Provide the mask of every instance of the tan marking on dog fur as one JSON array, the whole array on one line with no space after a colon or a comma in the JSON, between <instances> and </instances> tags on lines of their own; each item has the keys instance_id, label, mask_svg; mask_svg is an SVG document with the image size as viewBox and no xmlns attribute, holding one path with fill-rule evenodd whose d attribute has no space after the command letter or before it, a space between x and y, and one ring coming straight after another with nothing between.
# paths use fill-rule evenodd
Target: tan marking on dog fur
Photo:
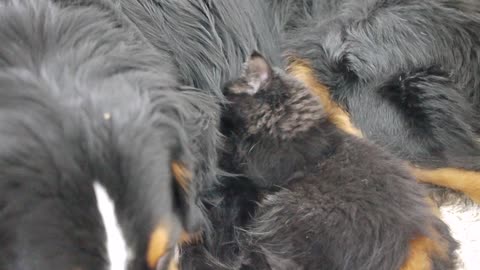
<instances>
[{"instance_id":1,"label":"tan marking on dog fur","mask_svg":"<svg viewBox=\"0 0 480 270\"><path fill-rule=\"evenodd\" d=\"M358 137L362 137L363 136L360 130L355 127L351 121L349 114L336 103L331 98L328 88L319 82L315 77L314 72L310 66L305 60L298 59L294 59L290 64L287 70L290 75L301 81L317 96L318 96L330 121L343 131Z\"/></svg>"},{"instance_id":2,"label":"tan marking on dog fur","mask_svg":"<svg viewBox=\"0 0 480 270\"><path fill-rule=\"evenodd\" d=\"M165 226L158 226L151 234L147 250L146 258L147 264L150 269L155 269L157 263L159 259L167 253L169 247L170 239L169 234L170 230Z\"/></svg>"},{"instance_id":3,"label":"tan marking on dog fur","mask_svg":"<svg viewBox=\"0 0 480 270\"><path fill-rule=\"evenodd\" d=\"M437 204L436 204L432 198L427 198L426 200L428 205L429 205L432 211L432 212L436 217L441 218L441 213L440 209Z\"/></svg>"},{"instance_id":4,"label":"tan marking on dog fur","mask_svg":"<svg viewBox=\"0 0 480 270\"><path fill-rule=\"evenodd\" d=\"M429 239L424 237L420 237L415 239L410 242L410 247L409 254L407 259L402 266L401 270L432 270L432 263L428 253L429 247Z\"/></svg>"},{"instance_id":5,"label":"tan marking on dog fur","mask_svg":"<svg viewBox=\"0 0 480 270\"><path fill-rule=\"evenodd\" d=\"M192 173L188 170L184 164L178 161L173 161L171 164L171 168L172 174L175 180L180 186L184 191L188 191L188 188L192 178Z\"/></svg>"},{"instance_id":6,"label":"tan marking on dog fur","mask_svg":"<svg viewBox=\"0 0 480 270\"><path fill-rule=\"evenodd\" d=\"M462 192L471 198L475 202L480 204L480 172L470 171L465 170L461 169L451 168L429 169L418 168L416 167L411 167L414 174L417 178L418 181L432 184L452 189L458 191Z\"/></svg>"},{"instance_id":7,"label":"tan marking on dog fur","mask_svg":"<svg viewBox=\"0 0 480 270\"><path fill-rule=\"evenodd\" d=\"M437 231L432 228L430 238L423 236L417 237L410 241L410 245L409 254L406 260L400 269L403 270L432 270L432 258L444 260L448 260L448 243L442 239L440 235Z\"/></svg>"},{"instance_id":8,"label":"tan marking on dog fur","mask_svg":"<svg viewBox=\"0 0 480 270\"><path fill-rule=\"evenodd\" d=\"M202 232L194 233L190 233L190 234L184 231L181 234L179 243L183 245L189 245L199 243L202 241Z\"/></svg>"},{"instance_id":9,"label":"tan marking on dog fur","mask_svg":"<svg viewBox=\"0 0 480 270\"><path fill-rule=\"evenodd\" d=\"M180 269L179 266L178 260L173 259L173 260L170 261L168 268L168 270L178 270Z\"/></svg>"}]
</instances>

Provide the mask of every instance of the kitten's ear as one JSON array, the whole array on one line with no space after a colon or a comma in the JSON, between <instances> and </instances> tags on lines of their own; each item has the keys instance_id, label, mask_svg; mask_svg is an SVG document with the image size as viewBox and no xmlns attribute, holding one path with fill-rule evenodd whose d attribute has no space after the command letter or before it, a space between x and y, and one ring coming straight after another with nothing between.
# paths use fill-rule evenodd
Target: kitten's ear
<instances>
[{"instance_id":1,"label":"kitten's ear","mask_svg":"<svg viewBox=\"0 0 480 270\"><path fill-rule=\"evenodd\" d=\"M244 74L246 81L251 87L255 89L255 92L262 88L266 87L270 82L273 75L273 71L267 59L257 51L253 51L253 52L246 61L245 66Z\"/></svg>"},{"instance_id":2,"label":"kitten's ear","mask_svg":"<svg viewBox=\"0 0 480 270\"><path fill-rule=\"evenodd\" d=\"M272 79L273 73L272 67L271 67L266 58L256 51L253 51L244 64L244 68L242 76L243 81L231 86L231 90L236 93L246 93L252 95L258 92L259 90L268 86Z\"/></svg>"}]
</instances>

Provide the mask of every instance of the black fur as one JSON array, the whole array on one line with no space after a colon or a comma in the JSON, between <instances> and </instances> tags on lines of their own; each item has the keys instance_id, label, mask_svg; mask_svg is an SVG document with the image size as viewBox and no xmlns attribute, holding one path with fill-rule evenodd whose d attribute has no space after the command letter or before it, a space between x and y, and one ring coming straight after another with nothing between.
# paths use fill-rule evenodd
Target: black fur
<instances>
[{"instance_id":1,"label":"black fur","mask_svg":"<svg viewBox=\"0 0 480 270\"><path fill-rule=\"evenodd\" d=\"M104 237L90 186L95 178L102 182L115 200L117 211L130 246L136 250L131 269L145 268L144 256L148 234L161 219L173 223L172 246L180 230L194 231L202 221L201 204L195 201L199 192L208 192L216 179L219 107L216 102L222 100L221 85L229 79L237 76L244 57L254 48L278 56L280 35L271 30L274 24L269 5L262 1L224 1L213 3L190 1L173 2L88 0L22 1L2 1L0 34L3 38L0 53L0 71L3 75L4 102L16 106L4 106L4 137L19 139L15 149L7 148L1 153L5 160L5 183L25 184L25 190L34 189L34 182L18 179L15 174L27 174L32 178L41 176L43 171L56 170L60 176L44 179L39 187L42 194L56 187L60 194L77 194L86 201L85 206L68 207L71 215L48 213L50 207L38 209L51 225L52 234L44 234L45 241L27 244L16 238L17 234L25 235L34 234L33 223L38 217L25 223L25 227L14 228L29 212L23 204L18 210L11 199L2 199L2 226L1 235L8 235L8 241L2 242L2 269L32 268L33 260L49 257L42 252L59 255L49 260L41 259L40 268L72 268L103 269L107 264L102 243ZM172 160L180 160L194 172L194 181L189 191L180 200L172 198L178 188L172 180L169 165ZM64 163L71 159L79 173L62 164L38 164L34 174L27 164L38 158L42 151L29 151L29 142ZM23 192L26 199L40 205L46 196L12 189L2 189L2 198L11 198ZM79 223L77 232L85 230L85 234L63 238L53 233L72 231L66 225L78 219L93 223L85 228ZM69 188L59 189L60 180L71 174L69 184L83 188L81 193ZM72 255L89 236L96 250L86 245L79 256ZM35 112L23 110L23 101ZM192 16L198 24L181 19ZM32 161L22 156L24 152L31 153ZM16 256L22 250L32 257ZM47 225L39 222L35 228L44 229ZM58 199L55 203L62 206L65 199ZM202 88L181 87L181 83ZM16 127L27 121L25 129ZM15 128L6 127L13 121ZM45 119L42 123L35 118Z\"/></svg>"},{"instance_id":2,"label":"black fur","mask_svg":"<svg viewBox=\"0 0 480 270\"><path fill-rule=\"evenodd\" d=\"M93 180L103 184L114 201L123 232L133 253L130 269L147 269L145 255L150 234L157 225L167 225L171 229L169 245L175 246L182 230L192 233L200 228L202 215L195 202L197 191L213 182L208 176L214 168L195 168L200 149L188 146L191 141L204 141L209 127L198 119L214 111L214 104L194 89L182 87L177 83L176 69L168 55L154 50L130 22L110 3L99 1L62 1L56 4L46 0L12 1L0 3L0 95L1 109L0 139L2 143L0 154L0 269L30 270L41 269L106 269L107 263L104 244L105 237L92 188ZM183 192L173 178L170 167L172 161L183 162L194 174L195 182ZM198 130L186 134L186 130Z\"/></svg>"},{"instance_id":3,"label":"black fur","mask_svg":"<svg viewBox=\"0 0 480 270\"><path fill-rule=\"evenodd\" d=\"M418 1L362 0L358 1L338 1L340 7L333 11L336 15L326 20L322 17L312 18L309 25L291 32L290 38L286 39L285 49L288 55L301 58L311 63L318 80L329 87L333 98L349 112L354 124L372 141L389 150L399 157L428 168L453 167L480 171L479 119L480 105L480 81L478 77L480 43L480 5L474 1L447 1L432 0Z\"/></svg>"},{"instance_id":4,"label":"black fur","mask_svg":"<svg viewBox=\"0 0 480 270\"><path fill-rule=\"evenodd\" d=\"M248 87L255 78L248 72L240 79L228 85L226 96L232 104L227 115L234 122L232 134L235 148L232 159L241 172L261 185L265 182L273 185L268 192L264 192L249 224L239 224L240 246L244 269L265 269L257 266L263 263L272 269L400 269L408 255L410 240L423 235L447 244L447 258L432 254L433 269L454 269L455 260L453 255L456 245L445 224L432 213L425 200L427 195L411 175L400 165L400 161L371 144L340 131L324 117L311 118L310 114L322 115L321 103L300 83L277 70L270 72L263 70L272 77L252 91ZM290 120L296 112L299 125L309 125L304 129L298 129ZM247 71L257 61L260 56L254 54L247 65ZM301 119L313 120L312 124Z\"/></svg>"},{"instance_id":5,"label":"black fur","mask_svg":"<svg viewBox=\"0 0 480 270\"><path fill-rule=\"evenodd\" d=\"M216 1L201 1L191 0L169 1L143 0L138 1L126 0L119 0L122 10L137 26L158 51L170 53L178 67L181 78L184 84L195 86L222 100L221 89L224 83L238 76L244 59L255 49L262 51L270 61L276 64L281 64L280 52L281 25L276 25L274 20L275 16L268 1L256 0L238 1L234 0Z\"/></svg>"},{"instance_id":6,"label":"black fur","mask_svg":"<svg viewBox=\"0 0 480 270\"><path fill-rule=\"evenodd\" d=\"M378 0L342 1L308 0L297 1L281 0L259 1L217 1L209 2L185 0L180 1L122 0L118 5L151 43L160 51L171 54L179 68L181 80L211 94L217 100L222 101L220 86L239 74L242 61L251 50L257 49L265 53L268 60L278 66L282 59L281 52L311 61L319 80L331 88L333 98L349 112L354 123L369 139L392 152L398 157L428 168L451 167L478 170L480 147L477 139L479 130L479 83L476 77L478 66L478 51L479 5L473 1L441 1L437 0L411 1ZM415 108L405 109L409 103L402 100L396 90L416 93L419 89L427 94ZM201 150L205 155L200 159L206 166L214 167L216 141L206 140ZM425 83L409 84L415 77ZM456 115L453 120L446 115ZM445 122L451 129L443 128ZM278 48L283 43L283 50Z\"/></svg>"},{"instance_id":7,"label":"black fur","mask_svg":"<svg viewBox=\"0 0 480 270\"><path fill-rule=\"evenodd\" d=\"M202 192L202 202L213 223L211 232L205 227L205 247L192 247L202 255L195 257L210 267L219 263L213 251L223 241L239 241L235 231L227 231L224 237L213 232L237 223L238 212L247 217L255 212L252 203L259 193L258 184L270 189L268 181L230 180L212 188L218 174L216 151L220 144L217 134L220 106L216 103L224 99L220 89L225 82L240 75L241 62L252 49L259 49L276 65L281 65L280 44L285 43L285 52L311 60L320 80L331 87L334 98L348 109L355 123L364 131L388 137L395 123L384 120L371 101L363 102L364 93L373 100L380 99L382 105L394 101L386 110L407 123L399 109L409 104L395 101L417 90L404 86L412 82L415 87L424 87L427 99L438 94L429 94L441 82L442 90L449 81L459 93L441 99L459 103L439 102L440 109L464 122L446 121L459 132L442 131L437 124L433 141L421 146L443 164L454 164L451 160L468 160L462 166L474 167L478 159L476 155L454 153L453 149L466 149L465 140L473 145L469 130L479 130L478 121L469 112L478 110L477 51L478 4L473 1L325 1L316 0L296 1L270 0L230 1L84 0L55 0L55 6L46 0L2 0L0 18L0 68L3 97L2 134L5 150L1 152L6 188L0 190L0 238L1 242L0 269L32 269L33 254L58 254L50 260L43 260L38 268L66 268L79 264L87 269L105 264L101 242L103 235L89 185L79 184L99 177L117 199L125 229L131 242L145 242L145 236L158 216L168 216L182 228L194 230L201 214L192 202ZM188 209L174 210L165 202L171 196L169 163L172 158L184 161L195 174L190 196L184 198ZM76 193L86 204L81 209L63 199L53 204L63 209L57 215L51 206L40 208L37 216L15 228L31 212L26 205L41 205L50 182L58 188L61 176L44 177L42 173L50 170L72 175L72 188L58 189L62 199ZM411 130L404 128L394 146L384 145L398 156L420 161L417 153L396 151ZM32 241L30 248L20 249L16 231L50 239L46 241ZM242 252L228 249L218 251L227 255L223 260L224 269L243 260ZM79 236L55 235L77 220L83 222L85 233ZM129 176L148 175L163 179L153 182L158 188L151 186L148 179L134 184ZM36 190L33 181L18 180L24 172L28 178L43 178L38 191L29 196L25 190ZM92 244L74 258L67 254L89 238ZM57 157L52 164L35 163L41 152ZM33 222L39 221L35 228L51 228L52 234L36 235ZM450 141L440 155L428 147ZM152 213L136 212L138 205L154 205ZM20 191L10 187L10 181L29 184ZM30 257L14 255L20 250L32 251ZM430 71L430 66L438 66L448 74ZM438 106L436 101L418 107L423 109ZM103 121L104 112L111 112L112 121ZM217 201L228 204L232 198L232 212ZM16 205L10 198L23 193ZM447 117L432 117L438 124ZM146 175L135 169L148 167ZM58 226L48 226L53 221L62 221ZM399 88L404 94L387 92ZM15 139L14 149L6 142ZM65 216L65 204L72 216ZM62 243L65 252L57 252ZM200 88L179 87L183 84Z\"/></svg>"},{"instance_id":8,"label":"black fur","mask_svg":"<svg viewBox=\"0 0 480 270\"><path fill-rule=\"evenodd\" d=\"M279 63L278 36L284 44L284 51L289 55L299 56L312 62L320 80L331 88L334 99L349 111L355 124L365 133L379 134L368 138L390 150L397 156L429 167L454 166L454 160L466 160L461 167L470 168L476 166L475 142L471 135L477 122L470 112L475 109L476 103L468 100L464 95L475 97L476 89L464 86L476 81L474 76L464 74L474 74L477 62L468 58L467 44L476 44L475 35L468 29L476 27L475 3L436 1L269 1L270 6L258 1L226 1L216 2L180 1L146 1L120 1L124 11L157 49L169 52L181 68L180 75L183 80L213 94L221 100L220 85L239 74L240 63L248 52L255 48L265 52L267 58L274 63ZM426 136L407 125L417 120L409 118L404 120L402 108L393 98L399 94L391 95L387 93L391 85L404 87L403 78L424 77L438 81L437 74L441 82L450 83L460 92L460 96L447 94L446 100L457 101L457 105L440 102L442 110L461 107L463 112L456 116L462 122L446 121L458 127L459 132L443 131L440 126L428 134L441 130L426 143L416 138ZM203 196L208 206L216 198L223 201L224 195L207 190L208 196ZM376 110L376 99L395 120L384 117L385 113ZM465 32L469 34L461 36L471 40L457 43L456 32ZM472 152L449 151L450 148L466 149L466 145L474 145ZM420 44L425 33L435 37L430 43ZM459 23L442 22L437 29L437 22L445 17ZM213 222L213 230L231 225ZM425 160L416 152L425 153L435 158ZM393 139L387 144L376 138L390 139L393 133ZM383 21L378 22L368 16L381 16ZM433 118L441 115L439 122L447 118L435 111ZM462 65L450 66L460 62L469 63L468 68ZM206 233L206 239L216 239L215 235ZM443 135L456 143L446 144ZM405 92L416 92L415 88L405 88ZM466 49L460 53L454 51L457 47ZM451 52L445 61L444 50ZM422 144L420 150L416 146L417 140ZM399 18L402 24L389 18ZM438 96L434 92L426 97ZM213 207L221 212L228 210ZM427 102L422 108L432 106ZM450 14L450 9L459 11ZM425 50L416 50L419 45ZM401 148L406 142L410 146ZM440 59L449 65L442 65ZM241 201L238 205L250 203ZM229 257L223 263L228 265ZM385 26L391 28L380 31ZM217 246L209 246L210 251ZM411 22L403 27L405 21ZM450 88L442 84L442 88ZM285 37L283 31L288 31ZM456 111L447 113L453 115Z\"/></svg>"}]
</instances>

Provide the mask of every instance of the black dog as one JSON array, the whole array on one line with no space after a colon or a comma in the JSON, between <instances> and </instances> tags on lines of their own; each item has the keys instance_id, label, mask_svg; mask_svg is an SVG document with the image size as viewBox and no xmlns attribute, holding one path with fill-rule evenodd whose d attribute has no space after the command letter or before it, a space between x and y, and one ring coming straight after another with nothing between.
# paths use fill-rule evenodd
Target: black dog
<instances>
[{"instance_id":1,"label":"black dog","mask_svg":"<svg viewBox=\"0 0 480 270\"><path fill-rule=\"evenodd\" d=\"M123 11L158 51L171 53L183 83L195 86L210 94L217 101L223 100L220 90L222 84L239 75L239 65L252 49L259 49L274 65L281 66L281 53L286 53L284 64L292 69L299 63L305 79L322 85L325 99L334 106L339 119L336 123L349 129L356 127L355 135L361 135L422 169L412 168L420 180L460 191L479 201L479 146L478 142L480 93L476 73L478 67L478 53L480 5L472 1L443 1L435 0L413 1L373 0L349 1L311 0L297 1L281 0L259 1L232 1L207 2L189 0L175 1L138 1L122 0L119 5ZM219 142L208 139L203 148L205 166L214 167L215 155L212 151Z\"/></svg>"},{"instance_id":2,"label":"black dog","mask_svg":"<svg viewBox=\"0 0 480 270\"><path fill-rule=\"evenodd\" d=\"M279 44L283 43L288 56L286 64L293 75L314 87L309 87L319 94L332 122L352 134L363 136L392 151L396 156L422 166L424 170L414 170L423 182L431 182L459 190L476 199L477 176L473 171L477 165L477 144L474 140L474 116L472 106L465 98L465 94L475 96L476 91L463 92L462 73L454 70L458 77L457 83L451 77L450 68L438 64L444 49L456 50L458 40L451 38L455 31L466 31L469 35L461 37L471 38L474 45L475 34L467 29L476 27L475 4L467 2L429 1L283 1L222 1L216 2L188 1L138 1L120 1L123 11L158 50L170 52L178 65L182 81L207 91L221 102L220 85L239 74L240 63L251 49L258 49L266 53L266 57L276 65L281 61ZM435 29L437 38L430 43L444 46L441 33L445 32L451 45L432 51L423 52L423 61L415 62L416 56L408 55L407 60L396 60L404 54L411 54L413 50L406 47L419 45L414 40L402 39L404 32L421 36L421 29L411 28L415 20L408 20L412 25L406 24L403 31L382 31L383 35L402 33L393 38L375 39L376 31L366 31L374 27L382 27L372 19L380 15L391 24L389 16L406 21L409 16L429 21L425 30ZM250 213L251 198L257 197L256 190L249 185L237 185L235 181L226 180L225 186L205 191L205 204L209 209L214 229L220 230L231 225L224 216L235 217L235 211L230 212L221 205L232 205L223 199L239 186L246 187L238 194L249 193L248 199L240 197L234 208L246 215ZM433 96L427 91L441 87L440 96L431 100L440 100L441 113L433 106L434 116L423 121L439 128L428 131L436 136L417 135L422 126L408 110L416 99L402 97L404 92L417 93L418 87L427 90L426 97L419 96L422 101ZM389 102L395 95L377 95L375 90L383 87L401 96L403 108ZM370 43L391 53L374 55L375 59L383 57L384 64L376 68L377 60L368 62L370 55L377 54L378 49L369 48ZM452 24L452 29L436 28L435 22L445 18L464 21ZM213 243L222 243L213 233L205 238ZM212 245L209 251L221 253L221 245ZM444 119L449 126L459 127L451 129L441 129ZM423 113L433 113L427 101ZM451 144L445 143L444 136L459 143ZM358 49L354 38L364 38ZM212 160L209 151L205 151L206 155L202 160ZM469 70L475 70L476 62L471 60ZM445 117L443 112L447 109L454 117ZM435 14L419 12L423 10L433 9ZM359 76L354 73L370 72L368 76ZM356 56L357 61L350 63L349 56ZM383 47L381 41L394 41ZM357 56L354 52L361 49L363 54ZM425 168L446 168L438 170L425 170ZM354 112L356 107L363 108L359 113ZM410 118L403 118L402 113L407 113ZM398 93L391 85L400 87ZM372 123L361 126L360 121ZM383 119L389 124L377 123ZM394 25L401 28L403 24L399 23ZM443 97L444 93L449 93L447 98ZM408 140L408 147L403 147Z\"/></svg>"},{"instance_id":3,"label":"black dog","mask_svg":"<svg viewBox=\"0 0 480 270\"><path fill-rule=\"evenodd\" d=\"M237 206L242 217L251 213L251 203L258 193L254 183L242 185L230 180L231 186L216 186L214 194L208 194L217 174L216 153L219 142L217 131L220 109L215 103L222 100L221 84L239 75L241 62L252 49L260 49L274 64L279 65L280 44L285 31L295 32L299 27L337 17L345 7L356 3L336 1L239 1L233 0L209 2L188 0L174 1L55 0L55 6L47 1L23 1L3 0L2 4L0 66L3 77L0 87L5 90L3 102L13 105L18 96L25 97L21 102L44 103L48 106L2 107L4 118L2 135L5 150L1 153L4 172L0 205L2 220L0 227L1 248L0 267L8 269L33 269L32 260L38 261L37 268L67 268L75 265L89 269L106 264L100 242L103 232L99 223L91 188L91 180L96 177L105 185L117 204L121 222L131 246L136 246L136 264L145 267L146 242L158 224L158 216L164 217L168 223L181 223L166 237L173 247L181 229L194 232L196 221L201 214L192 202L197 191L207 193L203 198L208 212L217 211L228 216L236 216L235 211L215 208L216 199L232 194L248 193L248 197L239 197ZM311 57L300 56L320 66L323 58L316 53L329 45L319 33L328 29L325 24L310 31L304 30L291 38L306 42L287 45L294 54L309 53L302 46L310 47ZM459 11L447 16L461 17L475 12L474 3L424 2L423 7L443 5ZM64 163L70 161L81 172L77 175L68 165L39 163L39 153L48 153ZM331 77L320 78L327 86L342 74L349 78L341 63ZM40 181L23 181L19 175L37 178L47 171L63 172ZM45 207L40 202L50 197L52 188L62 198ZM187 196L177 187L184 186L189 174L194 179ZM465 19L459 30L475 27L474 15ZM71 175L73 188L64 189L61 175ZM204 94L194 89L179 89L180 84L198 86ZM380 9L399 2L378 1ZM43 91L27 91L26 81ZM71 234L65 223L70 222L79 234ZM454 84L464 90L460 72ZM331 28L332 33L345 33L347 24L340 29ZM150 179L129 184L140 175ZM85 246L85 235L91 238L92 246ZM159 135L150 138L152 128L150 121ZM46 253L57 255L48 260L42 259ZM13 150L6 141L16 139ZM68 205L65 198L78 198ZM17 182L27 184L19 191ZM170 196L177 198L170 208ZM30 204L42 206L30 211ZM17 238L15 232L22 232L23 239ZM152 173L163 181L152 180ZM43 233L36 233L35 228L42 228ZM367 129L356 123L365 134ZM452 41L450 49L459 45ZM371 1L361 3L371 7ZM314 75L324 74L314 69ZM475 37L475 33L468 32L469 37ZM355 121L352 111L345 107ZM27 140L35 146L28 148ZM147 213L136 210L148 208ZM40 146L43 151L32 151ZM12 200L20 193L21 199ZM206 234L207 243L212 235ZM239 185L243 191L236 193ZM225 227L230 223L218 223ZM83 250L74 254L80 246ZM369 128L375 134L376 128Z\"/></svg>"},{"instance_id":4,"label":"black dog","mask_svg":"<svg viewBox=\"0 0 480 270\"><path fill-rule=\"evenodd\" d=\"M195 201L199 192L208 193L217 176L217 128L221 109L216 103L223 100L220 88L226 81L239 75L240 64L252 49L257 48L276 56L280 53L280 28L275 25L270 5L263 1L221 1L211 4L195 1L180 1L160 3L152 1L64 0L19 1L2 1L0 34L2 38L0 53L1 86L4 97L2 138L5 144L1 154L2 166L0 227L1 245L0 269L47 269L66 268L103 269L107 264L103 242L105 237L94 198L92 182L96 179L105 187L115 203L118 218L129 247L134 251L130 269L152 267L158 258L161 266L170 267L173 247L181 240L181 231L194 232L204 220L198 207L215 202L205 195L202 203ZM183 84L197 86L203 93L193 88L179 86ZM194 17L197 25L181 18ZM214 25L218 33L209 32ZM29 205L39 205L31 210ZM43 157L55 156L52 160Z\"/></svg>"},{"instance_id":5,"label":"black dog","mask_svg":"<svg viewBox=\"0 0 480 270\"><path fill-rule=\"evenodd\" d=\"M478 72L480 64L480 5L474 1L398 1L377 0L373 1L337 1L336 5L325 6L330 12L329 16L324 16L313 7L303 14L303 27L291 31L285 45L291 72L316 89L325 104L333 104L344 118L337 122L338 126L359 128L354 133L365 137L388 150L400 158L408 161L417 166L412 169L420 181L431 183L463 192L475 201L480 202L480 145L479 141L480 83Z\"/></svg>"},{"instance_id":6,"label":"black dog","mask_svg":"<svg viewBox=\"0 0 480 270\"><path fill-rule=\"evenodd\" d=\"M118 218L132 256L128 269L175 269L173 249L182 239L182 234L196 231L202 221L202 214L194 202L197 188L212 181L195 164L199 149L187 147L192 140L201 142L214 139L208 132L208 126L197 120L215 109L215 104L193 89L183 88L177 83L176 69L168 55L155 50L128 19L107 1L61 1L33 0L21 1L13 0L0 3L0 111L0 137L2 144L0 155L0 269L10 270L79 269L106 269L108 262L104 243L105 233L98 211L92 185L94 180L102 184L114 201ZM186 134L181 122L204 132Z\"/></svg>"},{"instance_id":7,"label":"black dog","mask_svg":"<svg viewBox=\"0 0 480 270\"><path fill-rule=\"evenodd\" d=\"M255 52L247 62L244 75L226 86L226 98L232 103L226 117L231 124L232 163L237 165L238 171L269 192L262 194L260 202L250 222L239 231L241 256L244 264L243 269L454 269L455 260L453 252L457 246L444 223L434 215L426 201L426 194L398 160L371 144L339 129L331 122L319 99L302 83L280 70L273 69L261 55Z\"/></svg>"}]
</instances>

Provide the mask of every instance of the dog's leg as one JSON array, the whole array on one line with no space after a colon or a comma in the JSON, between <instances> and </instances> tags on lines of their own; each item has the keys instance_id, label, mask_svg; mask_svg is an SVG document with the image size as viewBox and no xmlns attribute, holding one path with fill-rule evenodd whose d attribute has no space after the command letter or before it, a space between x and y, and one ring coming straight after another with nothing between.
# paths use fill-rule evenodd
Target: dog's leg
<instances>
[{"instance_id":1,"label":"dog's leg","mask_svg":"<svg viewBox=\"0 0 480 270\"><path fill-rule=\"evenodd\" d=\"M414 175L417 177L418 181L452 189L464 193L477 203L480 203L480 172L464 170L463 169L451 168L427 169L413 167L412 170Z\"/></svg>"}]
</instances>

